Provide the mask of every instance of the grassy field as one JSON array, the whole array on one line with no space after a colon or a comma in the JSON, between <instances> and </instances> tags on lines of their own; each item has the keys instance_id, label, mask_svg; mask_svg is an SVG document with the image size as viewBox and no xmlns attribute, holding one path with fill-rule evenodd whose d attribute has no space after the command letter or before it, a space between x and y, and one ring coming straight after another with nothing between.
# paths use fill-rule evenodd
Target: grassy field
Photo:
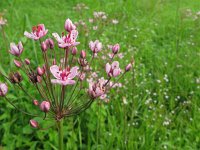
<instances>
[{"instance_id":1,"label":"grassy field","mask_svg":"<svg viewBox=\"0 0 200 150\"><path fill-rule=\"evenodd\" d=\"M122 67L126 65L133 56L135 63L134 69L121 81L123 87L113 91L109 103L93 104L91 108L77 117L67 118L64 123L64 137L65 149L114 150L158 149L189 150L200 149L200 36L200 5L199 0L117 0L113 1L101 0L70 1L64 0L0 0L0 12L5 11L5 17L9 23L4 28L6 39L0 36L0 68L3 72L7 72L16 67L10 62L14 58L8 55L7 51L9 48L8 43L13 42L23 41L26 48L23 55L29 58L38 59L38 63L42 62L38 45L22 36L25 30L30 31L31 27L40 23L44 23L49 32L48 36L51 37L52 32L62 32L65 19L70 18L73 22L83 20L91 29L89 36L85 36L82 26L79 29L79 40L82 43L78 50L84 49L89 52L87 41L98 39L104 44L120 43L121 47L120 51L124 54L124 60L120 60ZM28 123L30 118L24 115L16 110L2 99L0 99L0 149L10 150L15 149L25 150L30 149L57 149L57 135L54 127L47 130L35 130L30 127ZM92 26L88 19L93 17L93 11L105 11L109 20L116 19L120 22L114 25L110 22L103 23L99 22L97 30L92 30ZM10 96L15 102L29 110L31 106L27 105L27 97L23 96L22 92L19 93L12 89ZM81 2L83 2L89 8L77 11L72 8ZM35 94L30 90L30 94Z\"/></svg>"}]
</instances>

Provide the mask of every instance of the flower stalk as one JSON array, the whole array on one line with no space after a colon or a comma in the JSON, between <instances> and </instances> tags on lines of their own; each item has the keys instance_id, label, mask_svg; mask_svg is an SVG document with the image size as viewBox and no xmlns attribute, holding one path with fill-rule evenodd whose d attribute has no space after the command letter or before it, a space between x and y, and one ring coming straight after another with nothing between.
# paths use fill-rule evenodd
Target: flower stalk
<instances>
[{"instance_id":1,"label":"flower stalk","mask_svg":"<svg viewBox=\"0 0 200 150\"><path fill-rule=\"evenodd\" d=\"M63 119L62 119L58 121L57 120L58 130L58 138L59 150L63 150L64 147L63 142Z\"/></svg>"}]
</instances>

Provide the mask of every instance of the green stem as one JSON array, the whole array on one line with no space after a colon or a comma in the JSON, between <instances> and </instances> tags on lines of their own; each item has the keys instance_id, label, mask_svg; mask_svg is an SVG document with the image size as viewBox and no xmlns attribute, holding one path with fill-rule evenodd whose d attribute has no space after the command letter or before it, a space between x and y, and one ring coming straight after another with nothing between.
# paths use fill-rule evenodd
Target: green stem
<instances>
[{"instance_id":1,"label":"green stem","mask_svg":"<svg viewBox=\"0 0 200 150\"><path fill-rule=\"evenodd\" d=\"M63 120L62 118L59 122L58 120L58 140L59 146L59 150L63 150Z\"/></svg>"}]
</instances>

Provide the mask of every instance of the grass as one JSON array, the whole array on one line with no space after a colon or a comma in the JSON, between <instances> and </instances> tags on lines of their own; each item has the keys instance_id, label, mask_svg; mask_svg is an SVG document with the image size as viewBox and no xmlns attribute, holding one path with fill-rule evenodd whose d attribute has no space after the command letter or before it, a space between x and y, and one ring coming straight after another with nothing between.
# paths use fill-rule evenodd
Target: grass
<instances>
[{"instance_id":1,"label":"grass","mask_svg":"<svg viewBox=\"0 0 200 150\"><path fill-rule=\"evenodd\" d=\"M94 11L104 11L108 14L109 18L115 18L119 20L119 24L104 26L102 31L92 31L87 40L93 40L98 39L104 43L120 43L121 47L121 52L125 53L125 61L121 62L121 66L125 66L133 55L135 62L134 72L126 76L126 79L121 81L126 87L113 91L110 103L101 105L95 104L88 110L77 117L65 119L64 125L64 140L66 149L104 149L108 150L125 149L129 150L138 149L200 149L200 104L199 100L200 96L200 77L200 17L194 21L194 16L200 9L200 4L198 0L121 0L105 1L107 0L95 1L87 0L83 1L90 9L84 10L81 15L71 8L82 1L51 0L50 2L42 0L19 0L15 1L9 0L0 2L0 11L7 10L4 17L8 20L8 24L5 28L6 36L9 43L13 41L16 42L22 40L26 48L24 52L24 56L38 58L38 64L41 60L37 44L34 45L32 41L24 38L23 33L26 30L30 31L30 27L39 23L44 23L50 32L61 32L63 29L64 19L69 18L75 21L82 19L88 24L88 18L92 17ZM34 130L29 127L28 120L32 118L27 117L13 109L10 105L0 99L0 144L3 149L56 149L57 145L57 136L54 129L50 129L43 131ZM8 48L0 35L0 69L6 72L15 67L8 62L14 58L8 56L7 52ZM13 99L23 105L28 109L32 108L27 104L27 98L11 89ZM87 41L81 32L78 39L83 43ZM192 16L187 16L187 9L192 10ZM127 100L127 104L123 104L123 100ZM80 49L86 49L83 45Z\"/></svg>"}]
</instances>

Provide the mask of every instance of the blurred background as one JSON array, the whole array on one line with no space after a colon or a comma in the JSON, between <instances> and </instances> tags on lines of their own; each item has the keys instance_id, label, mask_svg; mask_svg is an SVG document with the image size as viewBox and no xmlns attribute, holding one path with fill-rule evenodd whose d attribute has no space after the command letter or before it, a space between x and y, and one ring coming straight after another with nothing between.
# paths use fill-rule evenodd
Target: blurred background
<instances>
[{"instance_id":1,"label":"blurred background","mask_svg":"<svg viewBox=\"0 0 200 150\"><path fill-rule=\"evenodd\" d=\"M5 73L9 73L10 70L14 68L13 61L14 57L8 54L9 46L9 42L15 42L22 41L24 45L25 49L23 56L33 60L37 59L37 63L41 63L41 59L40 50L38 44L24 37L24 31L30 31L32 27L42 22L49 31L48 36L49 38L53 32L63 33L64 29L64 22L68 18L77 23L79 34L78 40L82 43L78 48L79 50L84 49L89 52L88 41L99 39L104 45L104 49L108 49L106 45L119 43L121 47L119 56L120 65L125 66L134 56L135 64L134 69L121 80L122 87L119 87L112 92L107 103L96 103L89 109L78 116L65 119L64 125L64 139L65 149L86 149L117 150L150 149L200 149L200 54L200 0L114 0L110 1L102 0L72 0L0 0L0 12L2 17L7 20L6 25L0 27L0 70ZM33 149L57 149L58 145L57 140L57 134L55 128L51 128L46 130L37 130L33 129L28 125L31 118L17 111L3 99L0 97L0 149L11 150L18 149L22 150ZM32 105L28 103L27 97L15 89L10 89L10 96L14 103L28 111L32 110ZM104 12L106 17L99 18L95 18L95 12ZM31 94L36 95L31 89L27 84L27 88ZM0 76L0 82L5 81Z\"/></svg>"}]
</instances>

